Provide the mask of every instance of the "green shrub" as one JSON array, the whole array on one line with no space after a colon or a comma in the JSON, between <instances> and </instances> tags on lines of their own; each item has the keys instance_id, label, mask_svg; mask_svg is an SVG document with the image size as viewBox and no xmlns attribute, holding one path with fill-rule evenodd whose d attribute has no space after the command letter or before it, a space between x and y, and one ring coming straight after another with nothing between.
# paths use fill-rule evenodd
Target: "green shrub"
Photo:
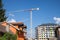
<instances>
[{"instance_id":1,"label":"green shrub","mask_svg":"<svg viewBox=\"0 0 60 40\"><path fill-rule=\"evenodd\" d=\"M0 40L17 40L17 35L14 35L9 33L5 33L1 38L0 36Z\"/></svg>"}]
</instances>

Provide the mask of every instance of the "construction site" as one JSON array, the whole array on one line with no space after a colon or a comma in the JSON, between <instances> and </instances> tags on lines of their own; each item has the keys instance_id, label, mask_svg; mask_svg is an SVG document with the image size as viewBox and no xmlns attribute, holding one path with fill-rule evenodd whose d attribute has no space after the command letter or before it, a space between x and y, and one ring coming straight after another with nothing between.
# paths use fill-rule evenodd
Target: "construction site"
<instances>
[{"instance_id":1,"label":"construction site","mask_svg":"<svg viewBox=\"0 0 60 40\"><path fill-rule=\"evenodd\" d=\"M60 8L60 0L0 0L0 40L60 40L60 10L59 12Z\"/></svg>"}]
</instances>

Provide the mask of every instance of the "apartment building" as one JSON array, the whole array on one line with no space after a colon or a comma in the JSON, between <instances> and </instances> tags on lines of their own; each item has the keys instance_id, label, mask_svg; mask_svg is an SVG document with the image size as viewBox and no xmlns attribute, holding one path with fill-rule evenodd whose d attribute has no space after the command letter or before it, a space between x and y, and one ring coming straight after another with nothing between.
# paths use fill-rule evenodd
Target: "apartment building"
<instances>
[{"instance_id":1,"label":"apartment building","mask_svg":"<svg viewBox=\"0 0 60 40\"><path fill-rule=\"evenodd\" d=\"M57 40L55 36L55 31L56 27L60 26L59 25L51 23L46 23L48 24L42 24L37 27L36 28L36 36L37 40Z\"/></svg>"}]
</instances>

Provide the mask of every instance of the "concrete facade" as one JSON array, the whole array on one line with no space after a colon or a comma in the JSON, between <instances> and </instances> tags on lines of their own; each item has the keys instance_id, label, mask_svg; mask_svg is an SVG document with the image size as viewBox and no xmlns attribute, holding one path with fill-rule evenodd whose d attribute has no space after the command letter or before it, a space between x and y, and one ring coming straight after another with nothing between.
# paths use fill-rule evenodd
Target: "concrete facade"
<instances>
[{"instance_id":1,"label":"concrete facade","mask_svg":"<svg viewBox=\"0 0 60 40\"><path fill-rule=\"evenodd\" d=\"M53 40L51 39L55 40L56 39L55 34L55 28L59 26L60 25L54 24L41 24L43 25L39 25L36 29L36 36L37 40L51 40L49 39Z\"/></svg>"}]
</instances>

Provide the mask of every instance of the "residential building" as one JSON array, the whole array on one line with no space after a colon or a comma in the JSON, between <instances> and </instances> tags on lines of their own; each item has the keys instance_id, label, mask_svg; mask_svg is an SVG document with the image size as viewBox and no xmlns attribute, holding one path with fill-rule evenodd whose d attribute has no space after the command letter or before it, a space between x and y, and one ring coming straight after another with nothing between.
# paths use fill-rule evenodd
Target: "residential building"
<instances>
[{"instance_id":1,"label":"residential building","mask_svg":"<svg viewBox=\"0 0 60 40\"><path fill-rule=\"evenodd\" d=\"M12 22L12 23L7 23L7 22L0 22L0 36L3 36L4 33L7 32L11 33L11 34L16 34L17 33L17 40L26 40L26 33L28 32L26 30L27 27L22 22ZM3 33L3 34L2 33ZM2 34L2 35L1 34Z\"/></svg>"},{"instance_id":2,"label":"residential building","mask_svg":"<svg viewBox=\"0 0 60 40\"><path fill-rule=\"evenodd\" d=\"M46 24L42 24L37 27L36 28L36 36L37 40L51 40L49 39L54 40L56 39L57 40L55 36L55 31L56 27L60 26L58 24L48 23Z\"/></svg>"}]
</instances>

